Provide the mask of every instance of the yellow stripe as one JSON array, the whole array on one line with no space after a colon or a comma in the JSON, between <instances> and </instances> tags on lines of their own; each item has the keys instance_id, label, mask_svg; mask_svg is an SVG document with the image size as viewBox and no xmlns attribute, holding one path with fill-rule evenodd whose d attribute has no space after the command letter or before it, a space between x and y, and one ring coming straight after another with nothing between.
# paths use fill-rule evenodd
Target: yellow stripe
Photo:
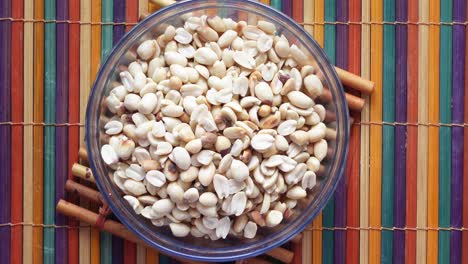
<instances>
[{"instance_id":1,"label":"yellow stripe","mask_svg":"<svg viewBox=\"0 0 468 264\"><path fill-rule=\"evenodd\" d=\"M139 12L138 13L140 17L141 15L148 12L148 0L138 0L138 10Z\"/></svg>"},{"instance_id":2,"label":"yellow stripe","mask_svg":"<svg viewBox=\"0 0 468 264\"><path fill-rule=\"evenodd\" d=\"M361 163L360 170L360 227L365 228L369 227L369 146L369 126L361 126L361 142L360 157ZM364 78L370 79L370 24L364 23L361 27L361 73ZM369 234L367 230L360 230L360 263L365 264L369 263L368 258L369 260ZM370 0L362 0L362 22L370 22ZM362 111L361 116L362 123L370 121L370 107L368 103L366 103ZM369 102L369 95L364 95L366 102Z\"/></svg>"},{"instance_id":3,"label":"yellow stripe","mask_svg":"<svg viewBox=\"0 0 468 264\"><path fill-rule=\"evenodd\" d=\"M305 26L304 25L305 30L313 36L315 37L314 34L314 26L310 25L307 25L308 24L312 24L314 21L314 9L315 1L313 0L309 0L311 1L304 1L303 5L303 20L306 25Z\"/></svg>"},{"instance_id":4,"label":"yellow stripe","mask_svg":"<svg viewBox=\"0 0 468 264\"><path fill-rule=\"evenodd\" d=\"M91 26L88 24L82 24L80 27L80 123L84 123L87 102L91 84L90 72L91 60ZM90 258L91 254L90 249L90 231L89 227L80 227L79 234L79 251L80 257L79 262L82 264L90 263ZM91 22L91 0L81 0L80 5L80 20L83 22ZM84 128L80 128L80 142L84 145ZM89 203L83 202L79 204L84 207Z\"/></svg>"},{"instance_id":5,"label":"yellow stripe","mask_svg":"<svg viewBox=\"0 0 468 264\"><path fill-rule=\"evenodd\" d=\"M34 87L33 83L34 79L34 58L34 51L33 47L34 43L34 38L33 22L24 22L24 29L24 82L24 122L33 122L33 105ZM23 173L23 186L23 222L29 223L33 223L33 144L33 126L24 126ZM32 263L33 241L33 233L32 226L23 226L23 263ZM24 17L26 20L30 20L34 18L34 4L33 0L25 0L24 5Z\"/></svg>"},{"instance_id":6,"label":"yellow stripe","mask_svg":"<svg viewBox=\"0 0 468 264\"><path fill-rule=\"evenodd\" d=\"M427 179L428 175L427 163L428 143L428 128L425 126L418 126L417 173L417 227L427 227L427 191L428 183ZM419 41L420 45L418 51L419 51L418 58L418 121L424 123L428 123L428 54L428 44L429 38L428 33L429 29L427 25L420 25L418 33ZM426 245L427 241L427 232L422 230L417 231L416 246L416 260L421 263L426 263L427 251ZM419 0L419 22L428 23L429 9L429 0Z\"/></svg>"},{"instance_id":7,"label":"yellow stripe","mask_svg":"<svg viewBox=\"0 0 468 264\"><path fill-rule=\"evenodd\" d=\"M428 148L428 199L427 203L428 207L428 226L434 228L438 228L439 186L439 160L438 156L439 152L439 129L436 127L429 127L428 130L429 141ZM440 31L439 27L432 24L429 28L429 76L429 105L428 122L439 122L439 50L440 46L439 43ZM432 263L434 264L438 262L438 232L434 230L429 230L427 240L427 254L427 263ZM430 0L430 22L439 22L440 18L440 4L439 0Z\"/></svg>"}]
</instances>

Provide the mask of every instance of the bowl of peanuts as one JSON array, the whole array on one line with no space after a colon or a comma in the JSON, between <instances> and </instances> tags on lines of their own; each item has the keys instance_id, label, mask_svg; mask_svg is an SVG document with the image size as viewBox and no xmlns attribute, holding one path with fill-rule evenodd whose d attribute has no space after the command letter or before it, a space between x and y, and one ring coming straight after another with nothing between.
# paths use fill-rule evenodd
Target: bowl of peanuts
<instances>
[{"instance_id":1,"label":"bowl of peanuts","mask_svg":"<svg viewBox=\"0 0 468 264\"><path fill-rule=\"evenodd\" d=\"M86 142L91 168L101 193L118 219L148 244L167 254L199 261L230 261L259 255L283 244L301 232L323 208L331 196L344 170L348 147L349 119L343 88L332 65L319 46L303 28L278 11L254 1L208 1L195 0L178 2L147 17L137 25L117 44L100 69L89 100L86 116Z\"/></svg>"}]
</instances>

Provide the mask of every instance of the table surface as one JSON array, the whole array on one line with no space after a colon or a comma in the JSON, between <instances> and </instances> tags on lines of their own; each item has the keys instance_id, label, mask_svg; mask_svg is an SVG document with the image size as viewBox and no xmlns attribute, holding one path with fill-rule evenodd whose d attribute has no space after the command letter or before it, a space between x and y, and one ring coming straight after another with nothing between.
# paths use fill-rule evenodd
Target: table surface
<instances>
[{"instance_id":1,"label":"table surface","mask_svg":"<svg viewBox=\"0 0 468 264\"><path fill-rule=\"evenodd\" d=\"M295 247L295 263L393 263L415 263L468 263L468 239L468 166L468 155L464 152L468 147L468 83L466 17L466 0L272 0L261 1L281 10L303 25L324 48L331 61L336 65L375 81L375 93L366 97L366 105L362 113L352 113L355 122L352 126L348 166L333 198L324 210L304 232L302 247ZM144 0L0 0L0 145L3 149L0 153L0 258L2 263L62 262L77 263L170 263L169 258L87 226L78 227L77 223L55 212L56 200L65 197L64 182L71 177L70 166L77 160L78 148L83 139L84 113L88 95L100 63L123 34L135 24L140 14L158 8Z\"/></svg>"}]
</instances>

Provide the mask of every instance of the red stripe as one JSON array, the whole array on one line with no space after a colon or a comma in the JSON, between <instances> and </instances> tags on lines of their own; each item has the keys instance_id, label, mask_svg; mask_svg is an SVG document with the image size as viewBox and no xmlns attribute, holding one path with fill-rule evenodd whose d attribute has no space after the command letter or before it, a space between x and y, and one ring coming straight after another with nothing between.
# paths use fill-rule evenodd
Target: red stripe
<instances>
[{"instance_id":1,"label":"red stripe","mask_svg":"<svg viewBox=\"0 0 468 264\"><path fill-rule=\"evenodd\" d=\"M138 22L138 1L134 0L126 0L126 22L129 23L134 23ZM126 31L129 31L132 27L131 25L127 25L126 27Z\"/></svg>"},{"instance_id":2,"label":"red stripe","mask_svg":"<svg viewBox=\"0 0 468 264\"><path fill-rule=\"evenodd\" d=\"M68 100L69 108L69 122L74 123L79 123L79 97L80 83L79 78L80 64L79 66L80 58L80 29L79 24L69 24L69 31L69 96ZM71 228L68 232L68 237L69 241L68 246L68 263L73 264L77 264L79 260L79 230L75 228ZM79 127L69 127L69 143L68 154L69 158L68 163L69 168L78 160L79 138ZM78 21L80 18L80 0L69 0L69 19L73 21ZM77 196L68 194L70 202L78 202L79 200ZM69 226L77 226L78 224L77 220L69 219ZM70 170L69 178L72 178L71 169Z\"/></svg>"},{"instance_id":3,"label":"red stripe","mask_svg":"<svg viewBox=\"0 0 468 264\"><path fill-rule=\"evenodd\" d=\"M12 122L23 122L23 30L23 22L19 21L15 21L11 23L11 88L12 104L11 103ZM23 198L23 126L12 126L11 156L12 160L11 171L11 222L14 223L22 222ZM11 227L11 263L22 263L22 225ZM12 18L23 18L23 0L19 1L12 1Z\"/></svg>"},{"instance_id":4,"label":"red stripe","mask_svg":"<svg viewBox=\"0 0 468 264\"><path fill-rule=\"evenodd\" d=\"M292 7L292 14L293 18L296 22L301 23L303 22L304 9L303 4L303 0L293 0Z\"/></svg>"},{"instance_id":5,"label":"red stripe","mask_svg":"<svg viewBox=\"0 0 468 264\"><path fill-rule=\"evenodd\" d=\"M352 125L350 133L350 141L347 166L346 171L348 187L347 196L347 225L353 227L359 227L360 221L359 217L360 215L359 201L360 185L360 163L360 126L356 125ZM361 34L361 26L357 24L352 24L349 26L348 57L348 67L350 72L360 75L361 46L360 48ZM346 243L346 258L348 263L353 264L359 263L359 230L348 229L346 232L347 236ZM361 22L361 5L360 0L350 0L349 5L349 20L355 22ZM360 121L360 113L354 112L352 115L356 123ZM359 95L359 93L355 91L349 91L355 95Z\"/></svg>"},{"instance_id":6,"label":"red stripe","mask_svg":"<svg viewBox=\"0 0 468 264\"><path fill-rule=\"evenodd\" d=\"M132 264L136 263L136 244L128 241L126 240L124 240L124 264Z\"/></svg>"},{"instance_id":7,"label":"red stripe","mask_svg":"<svg viewBox=\"0 0 468 264\"><path fill-rule=\"evenodd\" d=\"M416 164L417 158L417 138L418 128L415 126L408 126L407 131L407 142L411 143L407 145L407 151L406 192L407 201L406 208L406 226L410 228L415 228L417 224L417 201L416 197L417 191L417 168ZM408 108L407 112L408 122L418 122L418 34L418 26L415 24L408 24L408 80ZM406 255L406 263L416 263L416 231L406 231L405 255ZM418 22L418 1L409 1L408 10L409 22Z\"/></svg>"}]
</instances>

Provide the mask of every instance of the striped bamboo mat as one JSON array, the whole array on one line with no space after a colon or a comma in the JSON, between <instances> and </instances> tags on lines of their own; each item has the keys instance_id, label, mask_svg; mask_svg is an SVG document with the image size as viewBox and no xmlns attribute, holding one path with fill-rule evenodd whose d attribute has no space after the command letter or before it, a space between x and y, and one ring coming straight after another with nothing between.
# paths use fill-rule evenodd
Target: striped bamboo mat
<instances>
[{"instance_id":1,"label":"striped bamboo mat","mask_svg":"<svg viewBox=\"0 0 468 264\"><path fill-rule=\"evenodd\" d=\"M348 166L332 200L304 233L302 246L295 246L295 263L416 263L468 263L468 164L468 127L468 98L467 9L466 0L262 0L302 23L321 45L335 64L372 80L376 83L376 90L368 99L363 113L352 113L355 122L352 128ZM136 23L139 14L157 8L143 0L0 0L0 147L0 263L172 263L169 258L63 217L54 211L56 201L64 196L64 182L71 176L70 167L76 161L79 145L83 140L84 113L88 95L100 63L123 34Z\"/></svg>"}]
</instances>

